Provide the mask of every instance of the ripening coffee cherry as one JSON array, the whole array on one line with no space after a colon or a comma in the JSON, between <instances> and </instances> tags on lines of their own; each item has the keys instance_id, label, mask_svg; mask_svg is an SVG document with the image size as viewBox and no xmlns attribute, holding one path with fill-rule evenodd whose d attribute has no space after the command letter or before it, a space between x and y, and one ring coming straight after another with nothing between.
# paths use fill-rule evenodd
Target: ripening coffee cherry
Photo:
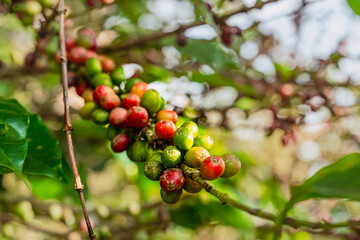
<instances>
[{"instance_id":1,"label":"ripening coffee cherry","mask_svg":"<svg viewBox=\"0 0 360 240\"><path fill-rule=\"evenodd\" d=\"M79 83L76 87L76 92L79 96L83 96L82 95L86 88L87 89L91 87L85 82L83 82Z\"/></svg>"},{"instance_id":2,"label":"ripening coffee cherry","mask_svg":"<svg viewBox=\"0 0 360 240\"><path fill-rule=\"evenodd\" d=\"M125 134L121 133L117 135L116 135L111 142L111 148L115 153L119 153L124 151L128 149L130 145L130 137Z\"/></svg>"},{"instance_id":3,"label":"ripening coffee cherry","mask_svg":"<svg viewBox=\"0 0 360 240\"><path fill-rule=\"evenodd\" d=\"M161 189L160 193L163 201L168 204L174 204L181 200L182 194L182 189L176 192L167 192L162 189Z\"/></svg>"},{"instance_id":4,"label":"ripening coffee cherry","mask_svg":"<svg viewBox=\"0 0 360 240\"><path fill-rule=\"evenodd\" d=\"M147 124L148 118L148 114L146 110L142 107L138 106L133 106L135 107L131 107L128 111L127 117L128 125L129 126L133 128L142 128Z\"/></svg>"},{"instance_id":5,"label":"ripening coffee cherry","mask_svg":"<svg viewBox=\"0 0 360 240\"><path fill-rule=\"evenodd\" d=\"M110 73L111 72L115 69L115 64L113 60L107 57L101 60L101 64L104 72Z\"/></svg>"},{"instance_id":6,"label":"ripening coffee cherry","mask_svg":"<svg viewBox=\"0 0 360 240\"><path fill-rule=\"evenodd\" d=\"M152 115L157 112L160 108L161 104L161 97L157 90L151 89L149 89L143 94L141 98L140 105L146 109L150 115ZM137 82L132 89L135 87L136 87Z\"/></svg>"},{"instance_id":7,"label":"ripening coffee cherry","mask_svg":"<svg viewBox=\"0 0 360 240\"><path fill-rule=\"evenodd\" d=\"M202 162L210 156L209 152L205 149L201 147L193 147L185 153L185 163L191 167L195 168L199 168L200 167Z\"/></svg>"},{"instance_id":8,"label":"ripening coffee cherry","mask_svg":"<svg viewBox=\"0 0 360 240\"><path fill-rule=\"evenodd\" d=\"M280 93L282 97L287 98L293 95L294 91L294 88L292 84L288 83L284 83L281 87L280 89Z\"/></svg>"},{"instance_id":9,"label":"ripening coffee cherry","mask_svg":"<svg viewBox=\"0 0 360 240\"><path fill-rule=\"evenodd\" d=\"M111 110L119 106L121 102L119 97L116 94L113 89L107 86L103 85L99 86L94 90L93 95L94 101L100 105L102 107L107 110Z\"/></svg>"},{"instance_id":10,"label":"ripening coffee cherry","mask_svg":"<svg viewBox=\"0 0 360 240\"><path fill-rule=\"evenodd\" d=\"M69 51L74 47L75 47L75 42L73 38L69 36L66 36L65 41L66 50Z\"/></svg>"},{"instance_id":11,"label":"ripening coffee cherry","mask_svg":"<svg viewBox=\"0 0 360 240\"><path fill-rule=\"evenodd\" d=\"M115 85L119 85L123 82L125 81L125 76L124 71L122 67L118 67L114 69L111 74L111 78L113 82Z\"/></svg>"},{"instance_id":12,"label":"ripening coffee cherry","mask_svg":"<svg viewBox=\"0 0 360 240\"><path fill-rule=\"evenodd\" d=\"M98 56L96 52L92 50L87 50L86 53L85 57L85 61L86 61L91 58L98 58Z\"/></svg>"},{"instance_id":13,"label":"ripening coffee cherry","mask_svg":"<svg viewBox=\"0 0 360 240\"><path fill-rule=\"evenodd\" d=\"M218 156L210 156L201 163L200 169L200 173L203 178L209 180L213 180L219 178L224 172L225 168L225 164L223 160L223 159Z\"/></svg>"},{"instance_id":14,"label":"ripening coffee cherry","mask_svg":"<svg viewBox=\"0 0 360 240\"><path fill-rule=\"evenodd\" d=\"M161 175L165 169L162 163L156 160L150 160L145 164L144 168L144 172L146 177L150 179L150 180L157 181L159 180Z\"/></svg>"},{"instance_id":15,"label":"ripening coffee cherry","mask_svg":"<svg viewBox=\"0 0 360 240\"><path fill-rule=\"evenodd\" d=\"M122 101L122 105L125 109L129 109L134 106L139 106L140 104L140 98L135 94L130 93L125 95Z\"/></svg>"},{"instance_id":16,"label":"ripening coffee cherry","mask_svg":"<svg viewBox=\"0 0 360 240\"><path fill-rule=\"evenodd\" d=\"M193 133L193 137L196 138L198 134L198 128L197 124L191 121L187 121L185 122L180 126L183 127L187 128Z\"/></svg>"},{"instance_id":17,"label":"ripening coffee cherry","mask_svg":"<svg viewBox=\"0 0 360 240\"><path fill-rule=\"evenodd\" d=\"M125 90L126 92L130 92L132 87L133 87L135 83L143 81L141 79L137 78L132 78L128 80L127 80L125 84Z\"/></svg>"},{"instance_id":18,"label":"ripening coffee cherry","mask_svg":"<svg viewBox=\"0 0 360 240\"><path fill-rule=\"evenodd\" d=\"M92 77L90 81L91 83L95 88L101 85L110 86L108 87L113 87L113 85L110 76L108 74L100 72L101 73L98 73L94 76Z\"/></svg>"},{"instance_id":19,"label":"ripening coffee cherry","mask_svg":"<svg viewBox=\"0 0 360 240\"><path fill-rule=\"evenodd\" d=\"M123 108L119 107L115 107L117 108L112 109L109 116L109 121L112 126L118 127L122 127L126 126L127 120L127 110Z\"/></svg>"},{"instance_id":20,"label":"ripening coffee cherry","mask_svg":"<svg viewBox=\"0 0 360 240\"><path fill-rule=\"evenodd\" d=\"M130 93L133 93L137 95L141 98L142 98L143 94L147 91L148 87L148 84L144 82L136 82L131 88Z\"/></svg>"},{"instance_id":21,"label":"ripening coffee cherry","mask_svg":"<svg viewBox=\"0 0 360 240\"><path fill-rule=\"evenodd\" d=\"M81 28L78 32L78 35L86 35L92 37L96 37L96 36L93 30L89 28L85 27Z\"/></svg>"},{"instance_id":22,"label":"ripening coffee cherry","mask_svg":"<svg viewBox=\"0 0 360 240\"><path fill-rule=\"evenodd\" d=\"M157 123L155 126L155 132L158 137L165 140L172 139L176 130L176 126L175 125L172 121L168 120L162 120L158 122Z\"/></svg>"},{"instance_id":23,"label":"ripening coffee cherry","mask_svg":"<svg viewBox=\"0 0 360 240\"><path fill-rule=\"evenodd\" d=\"M85 64L86 72L86 73L90 78L96 75L97 74L102 72L102 66L100 60L96 58L91 58L87 60ZM105 84L100 84L103 85Z\"/></svg>"},{"instance_id":24,"label":"ripening coffee cherry","mask_svg":"<svg viewBox=\"0 0 360 240\"><path fill-rule=\"evenodd\" d=\"M81 65L85 63L86 59L87 51L86 49L82 47L76 46L71 49L69 53L69 60L74 63L77 64Z\"/></svg>"},{"instance_id":25,"label":"ripening coffee cherry","mask_svg":"<svg viewBox=\"0 0 360 240\"><path fill-rule=\"evenodd\" d=\"M174 146L169 146L167 147L166 147L161 156L162 163L163 163L166 168L170 168L175 167L180 163L181 159L181 153L179 149Z\"/></svg>"},{"instance_id":26,"label":"ripening coffee cherry","mask_svg":"<svg viewBox=\"0 0 360 240\"><path fill-rule=\"evenodd\" d=\"M177 120L178 117L176 112L169 110L161 110L157 113L156 118L157 122L158 122L162 120L169 120L176 124Z\"/></svg>"},{"instance_id":27,"label":"ripening coffee cherry","mask_svg":"<svg viewBox=\"0 0 360 240\"><path fill-rule=\"evenodd\" d=\"M89 120L91 119L92 115L92 114L98 107L96 103L94 102L89 102L85 103L84 107L79 111L79 115L80 115L82 119Z\"/></svg>"},{"instance_id":28,"label":"ripening coffee cherry","mask_svg":"<svg viewBox=\"0 0 360 240\"><path fill-rule=\"evenodd\" d=\"M106 125L104 124L108 123L109 113L106 111L102 109L97 109L92 112L92 119L94 123L101 125Z\"/></svg>"},{"instance_id":29,"label":"ripening coffee cherry","mask_svg":"<svg viewBox=\"0 0 360 240\"><path fill-rule=\"evenodd\" d=\"M88 35L82 34L80 34L77 39L76 41L76 45L79 46L83 47L87 49L96 50L96 38Z\"/></svg>"},{"instance_id":30,"label":"ripening coffee cherry","mask_svg":"<svg viewBox=\"0 0 360 240\"><path fill-rule=\"evenodd\" d=\"M176 130L173 138L175 146L182 150L189 150L193 145L194 141L193 134L189 129L184 127L181 127Z\"/></svg>"},{"instance_id":31,"label":"ripening coffee cherry","mask_svg":"<svg viewBox=\"0 0 360 240\"><path fill-rule=\"evenodd\" d=\"M202 147L209 151L211 150L214 144L214 141L211 136L207 135L200 135L194 139L194 146Z\"/></svg>"},{"instance_id":32,"label":"ripening coffee cherry","mask_svg":"<svg viewBox=\"0 0 360 240\"><path fill-rule=\"evenodd\" d=\"M186 192L191 193L197 193L201 191L202 190L202 186L190 178L186 176L185 181L183 188Z\"/></svg>"},{"instance_id":33,"label":"ripening coffee cherry","mask_svg":"<svg viewBox=\"0 0 360 240\"><path fill-rule=\"evenodd\" d=\"M225 165L225 170L222 176L220 177L226 178L231 177L235 175L240 171L241 167L241 163L238 157L235 155L231 153L229 153L221 156L221 157L224 161Z\"/></svg>"},{"instance_id":34,"label":"ripening coffee cherry","mask_svg":"<svg viewBox=\"0 0 360 240\"><path fill-rule=\"evenodd\" d=\"M142 162L147 160L152 154L152 148L149 146L148 145L146 141L140 140L139 141L132 143L127 151L127 156L128 156L130 160L137 162Z\"/></svg>"},{"instance_id":35,"label":"ripening coffee cherry","mask_svg":"<svg viewBox=\"0 0 360 240\"><path fill-rule=\"evenodd\" d=\"M81 96L84 100L86 102L91 102L95 101L93 99L93 90L90 88L89 88L85 89L85 90Z\"/></svg>"},{"instance_id":36,"label":"ripening coffee cherry","mask_svg":"<svg viewBox=\"0 0 360 240\"><path fill-rule=\"evenodd\" d=\"M160 177L160 185L162 189L166 192L175 192L180 190L184 184L185 180L185 178L182 172L179 168L169 168L162 173Z\"/></svg>"}]
</instances>

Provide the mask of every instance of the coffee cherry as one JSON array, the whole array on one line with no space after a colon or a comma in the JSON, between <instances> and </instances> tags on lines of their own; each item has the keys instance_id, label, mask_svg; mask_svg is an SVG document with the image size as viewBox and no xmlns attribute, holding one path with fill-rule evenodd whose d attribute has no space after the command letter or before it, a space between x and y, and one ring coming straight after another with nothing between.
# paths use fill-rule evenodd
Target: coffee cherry
<instances>
[{"instance_id":1,"label":"coffee cherry","mask_svg":"<svg viewBox=\"0 0 360 240\"><path fill-rule=\"evenodd\" d=\"M65 41L66 50L69 51L74 47L75 47L75 42L73 38L69 36L66 36Z\"/></svg>"},{"instance_id":2,"label":"coffee cherry","mask_svg":"<svg viewBox=\"0 0 360 240\"><path fill-rule=\"evenodd\" d=\"M185 178L182 172L179 168L169 168L162 173L160 177L160 185L163 190L167 192L175 192L180 190L184 184L185 180Z\"/></svg>"},{"instance_id":3,"label":"coffee cherry","mask_svg":"<svg viewBox=\"0 0 360 240\"><path fill-rule=\"evenodd\" d=\"M95 8L97 4L97 0L86 0L86 5L90 8Z\"/></svg>"},{"instance_id":4,"label":"coffee cherry","mask_svg":"<svg viewBox=\"0 0 360 240\"><path fill-rule=\"evenodd\" d=\"M112 82L116 85L120 85L121 83L125 81L125 77L123 68L122 67L118 67L113 70L115 71L112 71L111 78Z\"/></svg>"},{"instance_id":5,"label":"coffee cherry","mask_svg":"<svg viewBox=\"0 0 360 240\"><path fill-rule=\"evenodd\" d=\"M135 94L130 93L125 95L122 101L122 105L125 109L129 109L134 106L139 106L140 104L140 98Z\"/></svg>"},{"instance_id":6,"label":"coffee cherry","mask_svg":"<svg viewBox=\"0 0 360 240\"><path fill-rule=\"evenodd\" d=\"M280 91L282 97L287 98L293 95L294 91L294 88L292 84L288 83L285 83L281 86Z\"/></svg>"},{"instance_id":7,"label":"coffee cherry","mask_svg":"<svg viewBox=\"0 0 360 240\"><path fill-rule=\"evenodd\" d=\"M111 110L119 106L121 102L119 97L116 94L113 89L107 86L103 85L99 86L94 90L93 95L94 101L100 105L102 107L107 110Z\"/></svg>"},{"instance_id":8,"label":"coffee cherry","mask_svg":"<svg viewBox=\"0 0 360 240\"><path fill-rule=\"evenodd\" d=\"M144 172L146 177L150 179L150 180L157 181L159 180L161 175L165 169L162 163L158 161L154 160L150 160L145 164L144 168Z\"/></svg>"},{"instance_id":9,"label":"coffee cherry","mask_svg":"<svg viewBox=\"0 0 360 240\"><path fill-rule=\"evenodd\" d=\"M193 134L189 129L184 127L180 127L175 131L174 138L173 136L175 146L182 150L189 150L193 145L194 141Z\"/></svg>"},{"instance_id":10,"label":"coffee cherry","mask_svg":"<svg viewBox=\"0 0 360 240\"><path fill-rule=\"evenodd\" d=\"M98 56L96 52L91 50L87 50L86 53L85 57L85 61L86 61L91 58L98 58Z\"/></svg>"},{"instance_id":11,"label":"coffee cherry","mask_svg":"<svg viewBox=\"0 0 360 240\"><path fill-rule=\"evenodd\" d=\"M93 86L96 87L97 87L101 85L105 85L111 87L113 87L113 85L109 75L105 73L99 73L92 77L90 81Z\"/></svg>"},{"instance_id":12,"label":"coffee cherry","mask_svg":"<svg viewBox=\"0 0 360 240\"><path fill-rule=\"evenodd\" d=\"M108 125L106 129L106 137L111 141L114 137L120 133L121 133L123 132L119 131L124 129L117 128L111 125Z\"/></svg>"},{"instance_id":13,"label":"coffee cherry","mask_svg":"<svg viewBox=\"0 0 360 240\"><path fill-rule=\"evenodd\" d=\"M96 41L95 37L92 37L88 35L82 34L80 34L77 39L76 44L78 46L79 46L83 47L87 49L96 50Z\"/></svg>"},{"instance_id":14,"label":"coffee cherry","mask_svg":"<svg viewBox=\"0 0 360 240\"><path fill-rule=\"evenodd\" d=\"M168 204L174 204L178 202L181 199L182 195L182 189L176 192L167 192L162 189L161 188L160 194L163 201Z\"/></svg>"},{"instance_id":15,"label":"coffee cherry","mask_svg":"<svg viewBox=\"0 0 360 240\"><path fill-rule=\"evenodd\" d=\"M91 119L92 114L98 107L96 103L94 102L87 102L84 106L79 112L79 114L83 119L87 120Z\"/></svg>"},{"instance_id":16,"label":"coffee cherry","mask_svg":"<svg viewBox=\"0 0 360 240\"><path fill-rule=\"evenodd\" d=\"M224 161L225 165L225 170L222 176L220 177L226 178L231 177L235 175L240 171L241 167L241 163L238 157L235 155L231 153L229 153L221 156L221 157Z\"/></svg>"},{"instance_id":17,"label":"coffee cherry","mask_svg":"<svg viewBox=\"0 0 360 240\"><path fill-rule=\"evenodd\" d=\"M25 58L25 65L29 67L30 67L34 65L36 61L36 54L34 53L28 53Z\"/></svg>"},{"instance_id":18,"label":"coffee cherry","mask_svg":"<svg viewBox=\"0 0 360 240\"><path fill-rule=\"evenodd\" d=\"M172 121L168 120L164 120L157 122L157 124L155 126L155 130L156 134L159 138L167 140L168 139L172 139L176 130L176 126L175 125Z\"/></svg>"},{"instance_id":19,"label":"coffee cherry","mask_svg":"<svg viewBox=\"0 0 360 240\"><path fill-rule=\"evenodd\" d=\"M148 87L147 83L143 82L136 82L131 88L130 93L133 93L137 95L141 98L142 98L143 94L147 91Z\"/></svg>"},{"instance_id":20,"label":"coffee cherry","mask_svg":"<svg viewBox=\"0 0 360 240\"><path fill-rule=\"evenodd\" d=\"M99 104L100 104L101 98L106 95L115 94L114 90L110 87L109 86L101 85L102 86L98 86L93 92L94 101Z\"/></svg>"},{"instance_id":21,"label":"coffee cherry","mask_svg":"<svg viewBox=\"0 0 360 240\"><path fill-rule=\"evenodd\" d=\"M223 159L218 156L210 156L201 163L200 169L200 173L203 178L209 180L213 180L219 178L224 172L225 168L225 164L223 160Z\"/></svg>"},{"instance_id":22,"label":"coffee cherry","mask_svg":"<svg viewBox=\"0 0 360 240\"><path fill-rule=\"evenodd\" d=\"M128 111L127 119L128 121L128 125L133 128L143 128L147 123L148 118L148 114L146 110L142 107L138 106L133 106L135 107L131 107Z\"/></svg>"},{"instance_id":23,"label":"coffee cherry","mask_svg":"<svg viewBox=\"0 0 360 240\"><path fill-rule=\"evenodd\" d=\"M175 167L180 163L181 159L181 153L179 149L174 146L169 146L167 147L166 147L161 156L162 163L163 163L166 168L170 168Z\"/></svg>"},{"instance_id":24,"label":"coffee cherry","mask_svg":"<svg viewBox=\"0 0 360 240\"><path fill-rule=\"evenodd\" d=\"M132 87L133 87L134 84L138 82L141 82L141 79L137 78L132 78L128 80L127 80L125 84L125 90L126 92L130 92Z\"/></svg>"},{"instance_id":25,"label":"coffee cherry","mask_svg":"<svg viewBox=\"0 0 360 240\"><path fill-rule=\"evenodd\" d=\"M102 3L106 5L109 4L113 3L115 0L102 0Z\"/></svg>"},{"instance_id":26,"label":"coffee cherry","mask_svg":"<svg viewBox=\"0 0 360 240\"><path fill-rule=\"evenodd\" d=\"M101 61L101 64L104 72L110 73L111 72L115 69L115 64L113 60L109 58L105 57L107 58L103 58Z\"/></svg>"},{"instance_id":27,"label":"coffee cherry","mask_svg":"<svg viewBox=\"0 0 360 240\"><path fill-rule=\"evenodd\" d=\"M196 138L198 134L198 128L197 124L191 121L187 121L180 126L183 127L187 128L193 133L193 137Z\"/></svg>"},{"instance_id":28,"label":"coffee cherry","mask_svg":"<svg viewBox=\"0 0 360 240\"><path fill-rule=\"evenodd\" d=\"M111 148L115 153L119 153L124 151L128 149L130 144L130 137L125 134L121 133L117 135L116 135L111 142Z\"/></svg>"},{"instance_id":29,"label":"coffee cherry","mask_svg":"<svg viewBox=\"0 0 360 240\"><path fill-rule=\"evenodd\" d=\"M86 102L91 102L95 101L93 99L93 93L92 89L89 88L85 89L85 90L81 96L84 100Z\"/></svg>"},{"instance_id":30,"label":"coffee cherry","mask_svg":"<svg viewBox=\"0 0 360 240\"><path fill-rule=\"evenodd\" d=\"M86 49L82 47L76 46L71 49L69 53L69 60L74 63L77 64L81 65L85 63L86 59L87 51Z\"/></svg>"},{"instance_id":31,"label":"coffee cherry","mask_svg":"<svg viewBox=\"0 0 360 240\"><path fill-rule=\"evenodd\" d=\"M191 167L198 168L200 167L202 162L210 156L209 152L205 149L201 147L193 147L185 153L185 163Z\"/></svg>"},{"instance_id":32,"label":"coffee cherry","mask_svg":"<svg viewBox=\"0 0 360 240\"><path fill-rule=\"evenodd\" d=\"M210 151L212 148L214 144L214 142L212 138L208 135L200 135L194 139L194 146L202 147L208 151Z\"/></svg>"},{"instance_id":33,"label":"coffee cherry","mask_svg":"<svg viewBox=\"0 0 360 240\"><path fill-rule=\"evenodd\" d=\"M174 123L176 123L178 117L176 112L169 110L161 110L157 113L156 118L157 122L158 122L162 120L167 120L165 119L172 121Z\"/></svg>"},{"instance_id":34,"label":"coffee cherry","mask_svg":"<svg viewBox=\"0 0 360 240\"><path fill-rule=\"evenodd\" d=\"M166 102L164 98L162 96L161 98L161 102L159 110L161 110L165 108L166 104Z\"/></svg>"},{"instance_id":35,"label":"coffee cherry","mask_svg":"<svg viewBox=\"0 0 360 240\"><path fill-rule=\"evenodd\" d=\"M109 113L106 111L102 109L97 109L92 112L92 119L94 123L101 125L105 125L108 121Z\"/></svg>"},{"instance_id":36,"label":"coffee cherry","mask_svg":"<svg viewBox=\"0 0 360 240\"><path fill-rule=\"evenodd\" d=\"M223 44L227 46L230 46L232 43L232 38L233 32L231 27L225 24L221 26L221 32L220 37L222 41Z\"/></svg>"},{"instance_id":37,"label":"coffee cherry","mask_svg":"<svg viewBox=\"0 0 360 240\"><path fill-rule=\"evenodd\" d=\"M86 35L91 37L95 37L96 36L93 30L89 28L85 27L81 28L78 32L78 35Z\"/></svg>"},{"instance_id":38,"label":"coffee cherry","mask_svg":"<svg viewBox=\"0 0 360 240\"><path fill-rule=\"evenodd\" d=\"M85 66L87 75L91 78L97 74L102 72L102 66L100 61L96 58L91 58L87 60ZM100 84L103 85L105 84Z\"/></svg>"},{"instance_id":39,"label":"coffee cherry","mask_svg":"<svg viewBox=\"0 0 360 240\"><path fill-rule=\"evenodd\" d=\"M127 110L123 108L119 107L116 107L110 112L109 119L110 124L116 127L123 127L126 125L127 119Z\"/></svg>"},{"instance_id":40,"label":"coffee cherry","mask_svg":"<svg viewBox=\"0 0 360 240\"><path fill-rule=\"evenodd\" d=\"M160 108L161 102L161 97L157 90L151 89L149 90L147 90L142 96L140 103L140 105L146 109L150 115L151 115L157 112ZM136 85L141 83L137 83L133 86L132 90L136 87L138 86Z\"/></svg>"},{"instance_id":41,"label":"coffee cherry","mask_svg":"<svg viewBox=\"0 0 360 240\"><path fill-rule=\"evenodd\" d=\"M127 156L128 156L130 160L137 162L142 162L147 160L152 154L152 148L149 146L148 145L146 141L138 140L140 141L135 142L132 144L130 146L127 152Z\"/></svg>"},{"instance_id":42,"label":"coffee cherry","mask_svg":"<svg viewBox=\"0 0 360 240\"><path fill-rule=\"evenodd\" d=\"M189 177L185 177L185 182L183 188L183 189L189 193L197 193L201 191L202 190L202 186L193 180Z\"/></svg>"}]
</instances>

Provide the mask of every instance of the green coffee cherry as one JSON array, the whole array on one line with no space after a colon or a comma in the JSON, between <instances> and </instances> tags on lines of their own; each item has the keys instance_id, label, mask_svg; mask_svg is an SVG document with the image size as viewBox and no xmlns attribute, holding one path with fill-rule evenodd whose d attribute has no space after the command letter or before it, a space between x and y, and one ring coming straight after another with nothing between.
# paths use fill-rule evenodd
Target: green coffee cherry
<instances>
[{"instance_id":1,"label":"green coffee cherry","mask_svg":"<svg viewBox=\"0 0 360 240\"><path fill-rule=\"evenodd\" d=\"M213 138L208 135L200 135L194 139L194 146L202 147L209 151L211 150L214 144Z\"/></svg>"},{"instance_id":2,"label":"green coffee cherry","mask_svg":"<svg viewBox=\"0 0 360 240\"><path fill-rule=\"evenodd\" d=\"M100 60L96 58L91 58L87 60L85 66L87 75L90 77L92 77L96 75L97 74L102 72L102 66Z\"/></svg>"},{"instance_id":3,"label":"green coffee cherry","mask_svg":"<svg viewBox=\"0 0 360 240\"><path fill-rule=\"evenodd\" d=\"M189 150L193 145L194 141L193 134L189 129L184 127L180 127L180 128L176 130L176 131L173 138L175 146L182 150Z\"/></svg>"},{"instance_id":4,"label":"green coffee cherry","mask_svg":"<svg viewBox=\"0 0 360 240\"><path fill-rule=\"evenodd\" d=\"M101 125L106 125L104 124L108 123L109 113L106 111L102 109L97 109L92 112L92 119L94 123Z\"/></svg>"},{"instance_id":5,"label":"green coffee cherry","mask_svg":"<svg viewBox=\"0 0 360 240\"><path fill-rule=\"evenodd\" d=\"M181 153L179 149L177 147L173 146L169 146L167 147L166 147L161 156L162 162L166 168L170 168L175 167L180 163L181 157Z\"/></svg>"},{"instance_id":6,"label":"green coffee cherry","mask_svg":"<svg viewBox=\"0 0 360 240\"><path fill-rule=\"evenodd\" d=\"M235 155L231 153L229 153L221 156L221 157L224 161L225 165L225 170L222 176L220 177L226 178L231 177L235 175L240 171L241 167L241 163L238 157Z\"/></svg>"},{"instance_id":7,"label":"green coffee cherry","mask_svg":"<svg viewBox=\"0 0 360 240\"><path fill-rule=\"evenodd\" d=\"M125 81L125 77L123 68L122 67L118 67L112 72L111 77L112 82L116 85L120 85L121 83Z\"/></svg>"},{"instance_id":8,"label":"green coffee cherry","mask_svg":"<svg viewBox=\"0 0 360 240\"><path fill-rule=\"evenodd\" d=\"M127 151L127 154L130 160L137 162L142 162L147 160L152 154L152 150L148 145L146 141L138 140L140 141L135 142L131 144Z\"/></svg>"},{"instance_id":9,"label":"green coffee cherry","mask_svg":"<svg viewBox=\"0 0 360 240\"><path fill-rule=\"evenodd\" d=\"M85 103L84 107L79 111L79 115L82 116L80 117L86 120L90 120L92 116L92 114L98 107L96 103L94 102L88 102L86 103Z\"/></svg>"},{"instance_id":10,"label":"green coffee cherry","mask_svg":"<svg viewBox=\"0 0 360 240\"><path fill-rule=\"evenodd\" d=\"M181 126L181 127L185 127L189 129L193 134L193 137L196 138L198 134L198 128L197 124L192 121L188 121L184 122Z\"/></svg>"},{"instance_id":11,"label":"green coffee cherry","mask_svg":"<svg viewBox=\"0 0 360 240\"><path fill-rule=\"evenodd\" d=\"M150 160L145 164L144 169L145 176L151 180L156 181L157 181L160 179L160 175L162 174L165 169L162 163L156 160Z\"/></svg>"},{"instance_id":12,"label":"green coffee cherry","mask_svg":"<svg viewBox=\"0 0 360 240\"><path fill-rule=\"evenodd\" d=\"M176 192L167 192L162 189L161 190L161 197L164 202L169 204L173 204L178 202L181 199L182 195L182 189Z\"/></svg>"},{"instance_id":13,"label":"green coffee cherry","mask_svg":"<svg viewBox=\"0 0 360 240\"><path fill-rule=\"evenodd\" d=\"M159 111L165 108L166 102L164 98L162 96L161 98L161 102L160 107L158 111Z\"/></svg>"},{"instance_id":14,"label":"green coffee cherry","mask_svg":"<svg viewBox=\"0 0 360 240\"><path fill-rule=\"evenodd\" d=\"M159 92L153 89L148 89L143 95L141 99L140 105L146 109L148 112L150 116L158 111L159 111L161 104L161 97L159 93Z\"/></svg>"},{"instance_id":15,"label":"green coffee cherry","mask_svg":"<svg viewBox=\"0 0 360 240\"><path fill-rule=\"evenodd\" d=\"M105 73L99 73L92 77L90 81L91 83L95 88L101 85L105 85L111 87L113 87L113 85L109 75Z\"/></svg>"},{"instance_id":16,"label":"green coffee cherry","mask_svg":"<svg viewBox=\"0 0 360 240\"><path fill-rule=\"evenodd\" d=\"M125 90L126 92L130 92L131 89L134 84L138 82L141 82L142 80L138 78L132 78L128 80L127 80L125 84Z\"/></svg>"}]
</instances>

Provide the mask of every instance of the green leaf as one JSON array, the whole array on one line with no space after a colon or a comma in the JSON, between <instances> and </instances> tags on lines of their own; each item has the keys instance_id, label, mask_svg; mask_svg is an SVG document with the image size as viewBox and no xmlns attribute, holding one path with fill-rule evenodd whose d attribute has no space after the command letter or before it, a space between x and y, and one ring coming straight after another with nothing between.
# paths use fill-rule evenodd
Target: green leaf
<instances>
[{"instance_id":1,"label":"green leaf","mask_svg":"<svg viewBox=\"0 0 360 240\"><path fill-rule=\"evenodd\" d=\"M295 203L301 201L313 198L345 198L355 200L360 200L360 153L355 153L346 156L338 160L334 163L321 169L314 175L299 186L293 187L291 190L291 194L290 205Z\"/></svg>"},{"instance_id":2,"label":"green leaf","mask_svg":"<svg viewBox=\"0 0 360 240\"><path fill-rule=\"evenodd\" d=\"M225 51L225 50L220 44L213 40L213 41L200 40L188 39L189 40L187 45L183 47L179 47L178 50L182 53L195 58L201 63L206 64L215 68L216 69L220 69L226 67L231 68L235 68L235 64L232 58L229 53Z\"/></svg>"},{"instance_id":3,"label":"green leaf","mask_svg":"<svg viewBox=\"0 0 360 240\"><path fill-rule=\"evenodd\" d=\"M348 4L353 11L358 15L360 15L360 0L347 0Z\"/></svg>"},{"instance_id":4,"label":"green leaf","mask_svg":"<svg viewBox=\"0 0 360 240\"><path fill-rule=\"evenodd\" d=\"M42 175L48 176L54 178L61 180L64 180L64 175L62 167L62 152L58 141L50 132L41 120L39 116L34 114L30 116L30 122L27 135L28 147L28 152L23 169L23 173L27 174Z\"/></svg>"},{"instance_id":5,"label":"green leaf","mask_svg":"<svg viewBox=\"0 0 360 240\"><path fill-rule=\"evenodd\" d=\"M9 169L15 172L20 176L22 176L22 170L25 158L27 154L27 150L28 144L26 140L26 135L29 124L29 118L27 110L23 107L15 100L11 100L0 98L0 165Z\"/></svg>"}]
</instances>

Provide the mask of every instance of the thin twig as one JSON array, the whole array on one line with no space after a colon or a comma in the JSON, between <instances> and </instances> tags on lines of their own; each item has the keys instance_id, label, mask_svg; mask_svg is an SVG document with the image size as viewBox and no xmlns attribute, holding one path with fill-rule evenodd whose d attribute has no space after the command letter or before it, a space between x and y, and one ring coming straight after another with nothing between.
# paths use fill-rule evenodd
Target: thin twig
<instances>
[{"instance_id":1,"label":"thin twig","mask_svg":"<svg viewBox=\"0 0 360 240\"><path fill-rule=\"evenodd\" d=\"M205 24L206 23L202 21L198 21L185 26L183 26L173 31L168 32L158 31L153 33L149 35L141 36L135 39L129 39L122 42L116 45L106 46L99 49L100 52L105 53L110 53L115 51L119 51L135 47L144 45L148 42L158 40L175 34L179 31L183 31L190 28ZM264 6L270 3L275 2L279 0L267 0L269 1L259 3L252 7L245 8L243 7L235 11L220 17L216 18L216 24L224 23L223 22L230 17L239 13L245 13L250 11L254 9L260 9Z\"/></svg>"},{"instance_id":2,"label":"thin twig","mask_svg":"<svg viewBox=\"0 0 360 240\"><path fill-rule=\"evenodd\" d=\"M61 77L63 88L64 114L64 132L66 133L67 141L68 152L69 152L70 163L73 174L75 185L75 189L78 193L82 207L83 213L86 223L88 231L89 237L92 240L96 239L96 236L93 231L87 211L85 203L83 190L84 188L77 168L73 146L72 139L72 132L73 128L71 124L70 115L70 110L68 96L68 90L67 67L67 63L65 43L65 32L64 28L65 16L66 10L64 0L59 0L59 9L58 11L60 15L60 24L59 28L60 46Z\"/></svg>"}]
</instances>

